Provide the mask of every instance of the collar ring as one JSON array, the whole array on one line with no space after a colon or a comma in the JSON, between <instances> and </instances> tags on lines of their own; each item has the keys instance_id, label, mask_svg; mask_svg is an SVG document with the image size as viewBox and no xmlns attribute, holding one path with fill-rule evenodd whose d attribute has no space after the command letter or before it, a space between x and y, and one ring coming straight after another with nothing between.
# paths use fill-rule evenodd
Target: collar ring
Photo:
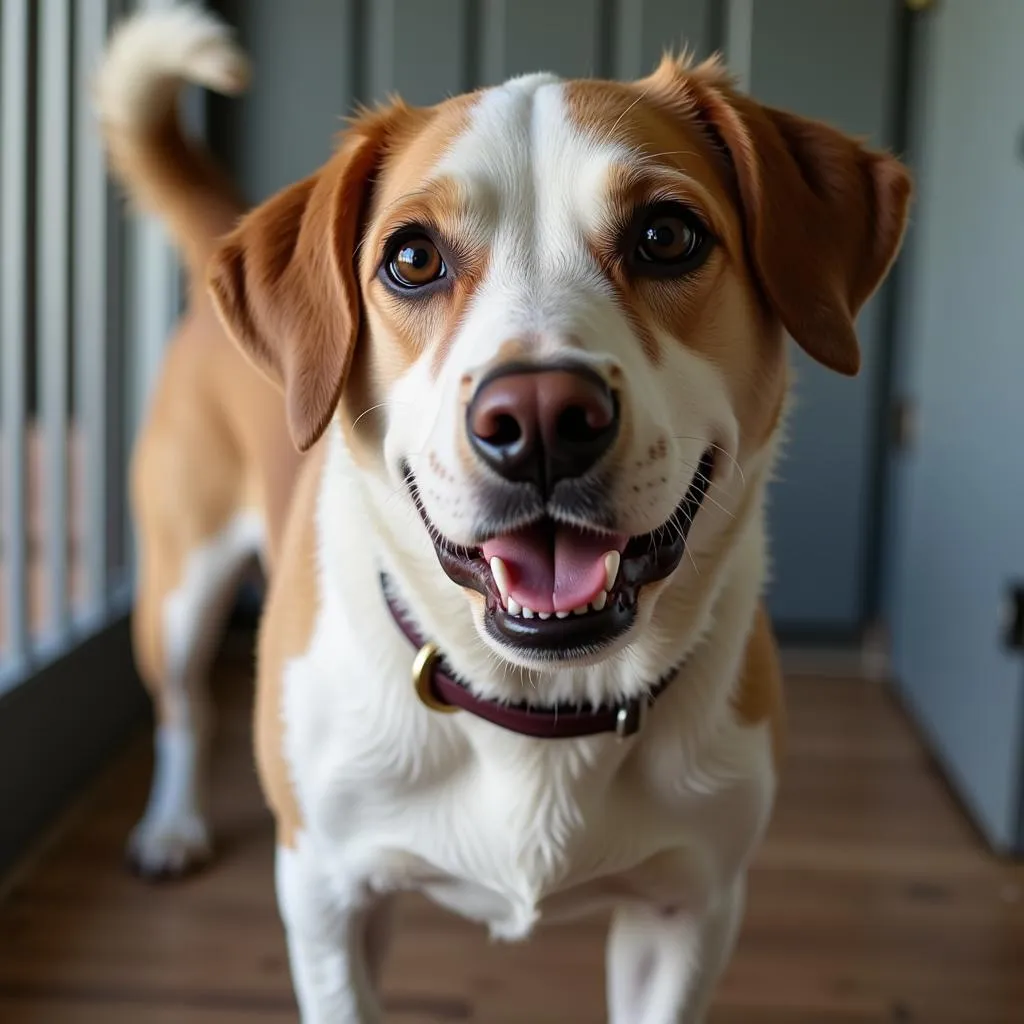
<instances>
[{"instance_id":1,"label":"collar ring","mask_svg":"<svg viewBox=\"0 0 1024 1024\"><path fill-rule=\"evenodd\" d=\"M421 703L432 711L444 714L450 714L459 710L456 706L448 703L437 696L432 684L434 669L440 655L438 646L432 642L422 644L414 659L411 672L414 690Z\"/></svg>"}]
</instances>

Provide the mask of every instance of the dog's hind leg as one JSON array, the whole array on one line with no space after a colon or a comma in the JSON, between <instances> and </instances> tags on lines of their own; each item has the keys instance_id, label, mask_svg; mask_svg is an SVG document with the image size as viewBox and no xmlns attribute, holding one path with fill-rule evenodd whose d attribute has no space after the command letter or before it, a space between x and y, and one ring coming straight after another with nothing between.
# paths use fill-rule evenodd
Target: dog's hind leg
<instances>
[{"instance_id":1,"label":"dog's hind leg","mask_svg":"<svg viewBox=\"0 0 1024 1024\"><path fill-rule=\"evenodd\" d=\"M261 550L263 528L261 518L254 512L239 512L204 540L181 550L180 531L152 529L140 535L140 579L133 624L137 666L154 699L156 722L154 775L146 812L129 839L128 858L133 869L145 878L166 878L182 874L209 858L211 847L205 802L206 765L213 715L206 679L242 575L251 558Z\"/></svg>"}]
</instances>

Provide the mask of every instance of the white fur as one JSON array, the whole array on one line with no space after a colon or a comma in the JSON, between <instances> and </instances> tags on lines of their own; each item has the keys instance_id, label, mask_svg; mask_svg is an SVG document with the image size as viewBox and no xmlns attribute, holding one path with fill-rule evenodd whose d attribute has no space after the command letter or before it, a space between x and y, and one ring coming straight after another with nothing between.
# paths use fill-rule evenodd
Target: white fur
<instances>
[{"instance_id":1,"label":"white fur","mask_svg":"<svg viewBox=\"0 0 1024 1024\"><path fill-rule=\"evenodd\" d=\"M210 837L204 811L204 795L202 791L201 729L191 722L182 726L157 726L154 749L155 767L146 811L129 839L129 851L138 869L145 875L178 874L207 859L210 853Z\"/></svg>"},{"instance_id":2,"label":"white fur","mask_svg":"<svg viewBox=\"0 0 1024 1024\"><path fill-rule=\"evenodd\" d=\"M120 23L113 32L94 84L94 101L100 118L108 125L131 131L142 132L159 123L176 97L182 81L189 81L226 94L234 94L244 90L249 78L248 60L233 42L228 27L197 5L181 4L131 17Z\"/></svg>"},{"instance_id":3,"label":"white fur","mask_svg":"<svg viewBox=\"0 0 1024 1024\"><path fill-rule=\"evenodd\" d=\"M282 703L284 753L304 824L293 849L278 850L278 891L303 1021L369 1024L380 1019L366 944L368 914L387 893L416 888L506 940L527 937L538 921L616 908L608 949L609 1009L613 1024L698 1024L735 939L748 860L767 823L775 787L768 727L740 725L730 704L765 572L763 488L773 462L773 445L737 467L738 425L719 369L669 338L662 367L651 367L585 244L584 229L601 210L609 167L630 154L579 132L566 115L561 85L549 76L528 76L484 94L464 135L455 141L434 173L461 179L470 207L466 222L491 252L490 272L471 301L437 380L425 355L388 395L385 449L389 473L378 479L354 464L337 423L330 426L316 509L318 616L308 649L285 664ZM629 531L644 533L669 517L707 444L719 444L726 453L688 543L693 560L642 595L637 625L614 651L592 665L518 665L483 633L473 606L445 576L397 471L401 458L411 459L431 518L450 539L461 540L477 483L455 457L461 381L485 373L503 341L526 337L545 355L563 352L621 371L638 453L660 435L670 440L665 482L645 504L630 503L631 469L624 471L615 500ZM414 651L391 619L377 581L383 567L426 634L437 641L454 669L484 696L511 700L600 702L638 693L684 657L686 661L636 737L538 741L499 729L469 714L436 715L419 703L409 681ZM456 482L432 478L430 451Z\"/></svg>"},{"instance_id":4,"label":"white fur","mask_svg":"<svg viewBox=\"0 0 1024 1024\"><path fill-rule=\"evenodd\" d=\"M166 597L163 619L163 646L165 654L161 699L162 719L156 730L154 778L145 814L129 840L130 853L139 869L146 874L179 873L209 856L210 842L205 810L205 762L212 723L206 677L228 610L247 562L264 550L265 532L261 515L245 510L229 522L220 532L189 554L179 586Z\"/></svg>"}]
</instances>

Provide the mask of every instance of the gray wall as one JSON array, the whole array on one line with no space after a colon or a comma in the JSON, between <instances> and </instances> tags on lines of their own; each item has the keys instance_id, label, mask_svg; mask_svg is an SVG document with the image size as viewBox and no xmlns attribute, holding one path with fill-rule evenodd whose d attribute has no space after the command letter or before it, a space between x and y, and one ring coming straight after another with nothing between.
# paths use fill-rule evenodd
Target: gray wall
<instances>
[{"instance_id":1,"label":"gray wall","mask_svg":"<svg viewBox=\"0 0 1024 1024\"><path fill-rule=\"evenodd\" d=\"M861 622L878 596L869 592L874 583L872 561L878 482L878 431L886 416L883 408L886 334L883 316L888 284L862 311L857 325L864 357L860 376L852 381L828 372L791 345L795 397L790 434L778 481L772 492L770 522L777 579L771 593L772 613L778 621L813 631L845 632ZM763 102L827 121L883 147L892 147L897 102L899 5L887 0L754 0L749 91Z\"/></svg>"},{"instance_id":2,"label":"gray wall","mask_svg":"<svg viewBox=\"0 0 1024 1024\"><path fill-rule=\"evenodd\" d=\"M574 76L638 77L652 69L665 48L688 46L703 57L742 31L750 66L742 69L752 93L762 100L826 120L884 145L889 144L896 77L898 0L550 0L223 0L218 5L253 57L256 75L252 92L241 101L213 101L210 132L251 200L259 200L320 165L355 101L372 101L396 90L413 103L427 103L474 86L541 69ZM801 633L855 636L870 607L872 531L879 496L877 466L878 425L882 420L884 326L878 299L860 317L865 370L855 382L832 376L793 349L799 397L780 480L773 490L771 513L775 569L769 604L777 623ZM745 11L729 28L726 11Z\"/></svg>"},{"instance_id":3,"label":"gray wall","mask_svg":"<svg viewBox=\"0 0 1024 1024\"><path fill-rule=\"evenodd\" d=\"M285 185L305 176L329 156L336 136L361 87L362 44L355 46L362 6L350 0L223 0L213 5L234 27L254 66L252 89L241 101L210 99L209 132L214 144L252 202L258 202Z\"/></svg>"},{"instance_id":4,"label":"gray wall","mask_svg":"<svg viewBox=\"0 0 1024 1024\"><path fill-rule=\"evenodd\" d=\"M664 47L690 45L698 54L707 55L720 43L719 4L711 0L404 0L219 0L211 5L234 27L253 61L255 75L251 90L241 101L210 99L210 133L214 144L253 202L314 170L329 155L335 137L357 102L372 102L398 91L408 102L426 104L478 85L495 83L516 74L545 69L562 75L636 77L653 69Z\"/></svg>"}]
</instances>

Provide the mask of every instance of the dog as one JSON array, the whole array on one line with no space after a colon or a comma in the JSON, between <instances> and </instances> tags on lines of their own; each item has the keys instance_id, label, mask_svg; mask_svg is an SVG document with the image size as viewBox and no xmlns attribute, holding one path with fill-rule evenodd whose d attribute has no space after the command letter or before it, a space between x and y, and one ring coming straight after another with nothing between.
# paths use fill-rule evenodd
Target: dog
<instances>
[{"instance_id":1,"label":"dog","mask_svg":"<svg viewBox=\"0 0 1024 1024\"><path fill-rule=\"evenodd\" d=\"M525 939L539 923L610 909L606 999L615 1024L699 1023L731 954L742 917L747 867L770 818L784 727L778 656L762 598L768 563L764 501L786 416L788 336L825 367L849 376L860 368L854 317L886 275L901 246L913 186L901 162L825 125L765 106L738 91L721 63L666 56L646 79L625 83L529 75L420 109L397 100L355 114L325 166L244 214L230 187L180 132L173 103L182 81L236 93L245 82L245 60L219 22L191 8L131 20L114 38L99 81L100 111L114 167L134 195L165 218L185 253L194 288L134 455L132 491L142 562L134 627L139 662L158 706L156 773L150 805L130 844L144 873L179 873L210 853L201 779L210 718L202 675L242 564L263 556L270 581L258 638L255 746L260 779L277 824L276 886L302 1020L363 1023L380 1020L376 984L392 894L415 889L507 940Z\"/></svg>"}]
</instances>

